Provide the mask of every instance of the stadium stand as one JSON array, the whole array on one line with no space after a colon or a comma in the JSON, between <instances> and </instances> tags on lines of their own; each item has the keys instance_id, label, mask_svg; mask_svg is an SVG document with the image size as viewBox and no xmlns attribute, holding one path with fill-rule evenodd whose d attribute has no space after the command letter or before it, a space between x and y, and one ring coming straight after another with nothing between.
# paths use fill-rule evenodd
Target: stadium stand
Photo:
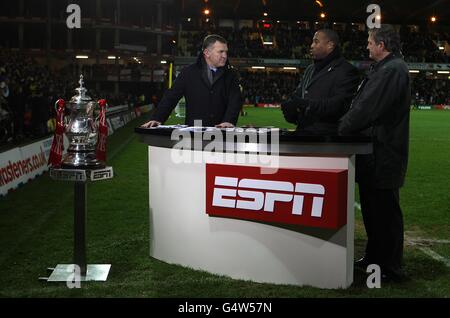
<instances>
[{"instance_id":1,"label":"stadium stand","mask_svg":"<svg viewBox=\"0 0 450 318\"><path fill-rule=\"evenodd\" d=\"M91 98L107 98L111 105L127 104L131 107L157 102L168 86L169 64L173 62L174 75L185 65L192 62L199 51L199 45L206 34L217 33L228 39L231 61L240 73L245 105L279 104L294 90L310 60L309 47L315 30L325 27L336 29L340 37L342 54L363 72L369 65L366 48L367 32L363 19L352 16L345 19L346 15L335 8L336 23L331 19L317 19L312 9L303 12L299 20L292 19L292 9L285 13L289 18L280 21L272 17L262 17L256 11L251 17L241 11L250 2L241 3L233 9L239 18L230 18L230 7L217 0L214 4L218 10L205 18L198 8L199 4L189 1L189 6L180 6L174 1L149 1L144 4L135 0L130 0L127 4L102 0L77 2L83 9L82 28L70 30L65 26L66 3L53 0L46 1L44 6L36 2L20 0L12 4L0 3L2 34L0 41L0 138L1 143L13 143L46 135L51 131L54 115L53 104L57 97L70 98L80 73L85 76ZM411 68L413 105L450 105L449 80L450 60L449 29L444 20L438 26L416 20L397 24L403 41L402 51ZM264 71L252 69L254 65L264 67ZM42 33L42 37L35 37L36 32ZM289 2L290 6L296 6L297 2ZM291 66L288 71L282 66ZM198 14L191 16L193 10Z\"/></svg>"}]
</instances>

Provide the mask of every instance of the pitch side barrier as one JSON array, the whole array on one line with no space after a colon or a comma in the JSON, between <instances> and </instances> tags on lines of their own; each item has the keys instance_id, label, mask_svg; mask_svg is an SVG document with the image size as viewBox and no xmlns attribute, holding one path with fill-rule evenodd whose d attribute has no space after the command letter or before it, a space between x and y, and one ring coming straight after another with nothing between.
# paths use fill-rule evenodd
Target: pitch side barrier
<instances>
[{"instance_id":1,"label":"pitch side barrier","mask_svg":"<svg viewBox=\"0 0 450 318\"><path fill-rule=\"evenodd\" d=\"M0 196L6 196L10 190L15 189L19 186L24 184L38 176L42 175L48 168L47 164L53 136L23 146L14 148L0 153ZM129 110L128 105L120 105L109 108L106 113L108 128L108 134L109 136L132 120L151 110L153 107L152 103ZM64 149L67 149L69 143L65 135L64 138Z\"/></svg>"}]
</instances>

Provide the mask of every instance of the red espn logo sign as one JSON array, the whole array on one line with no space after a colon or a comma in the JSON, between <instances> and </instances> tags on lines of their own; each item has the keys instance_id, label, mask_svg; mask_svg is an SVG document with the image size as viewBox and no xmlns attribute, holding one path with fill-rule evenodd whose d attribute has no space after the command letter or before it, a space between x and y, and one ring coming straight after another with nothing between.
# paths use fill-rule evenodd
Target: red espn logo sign
<instances>
[{"instance_id":1,"label":"red espn logo sign","mask_svg":"<svg viewBox=\"0 0 450 318\"><path fill-rule=\"evenodd\" d=\"M260 168L256 167L212 164L206 164L206 213L210 216L214 216L232 218L269 223L286 224L333 229L338 229L347 223L347 170L331 169L322 170L290 169L280 169L274 174L260 174Z\"/></svg>"}]
</instances>

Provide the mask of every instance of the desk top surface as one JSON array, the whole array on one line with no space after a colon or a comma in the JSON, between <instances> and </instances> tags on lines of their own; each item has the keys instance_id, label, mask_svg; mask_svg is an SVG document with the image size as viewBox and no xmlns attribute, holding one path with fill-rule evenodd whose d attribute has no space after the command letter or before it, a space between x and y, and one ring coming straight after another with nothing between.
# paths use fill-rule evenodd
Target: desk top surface
<instances>
[{"instance_id":1,"label":"desk top surface","mask_svg":"<svg viewBox=\"0 0 450 318\"><path fill-rule=\"evenodd\" d=\"M185 143L190 141L193 146L192 149L198 150L198 146L200 143L203 151L206 145L211 150L211 143L215 143L216 148L224 149L218 151L227 151L257 153L262 153L266 154L275 151L282 155L309 154L335 154L339 155L360 154L367 154L372 152L372 143L370 137L359 135L348 136L326 135L318 135L294 132L286 129L270 128L243 128L239 127L228 129L220 129L212 127L188 127L184 125L173 125L169 126L162 126L155 128L148 128L136 127L135 131L140 137L141 141L151 146L168 148L172 148L183 139ZM194 143L197 139L197 148L194 148Z\"/></svg>"}]
</instances>

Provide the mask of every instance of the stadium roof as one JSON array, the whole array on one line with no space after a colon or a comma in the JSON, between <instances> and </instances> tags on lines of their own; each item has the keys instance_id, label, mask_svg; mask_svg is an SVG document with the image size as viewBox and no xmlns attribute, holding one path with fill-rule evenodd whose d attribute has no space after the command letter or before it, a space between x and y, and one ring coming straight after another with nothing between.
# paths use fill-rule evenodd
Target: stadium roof
<instances>
[{"instance_id":1,"label":"stadium roof","mask_svg":"<svg viewBox=\"0 0 450 318\"><path fill-rule=\"evenodd\" d=\"M367 6L372 3L380 5L382 16L382 20L387 23L396 23L418 24L429 22L432 15L436 16L439 22L448 25L450 20L450 0L328 0L322 0L318 1L312 0L178 0L181 16L196 16L202 13L202 9L207 7L211 10L211 14L218 18L236 18L247 19L262 18L264 12L269 13L268 18L284 20L318 19L320 13L325 12L330 20L341 22L364 22L369 15L366 11Z\"/></svg>"}]
</instances>

